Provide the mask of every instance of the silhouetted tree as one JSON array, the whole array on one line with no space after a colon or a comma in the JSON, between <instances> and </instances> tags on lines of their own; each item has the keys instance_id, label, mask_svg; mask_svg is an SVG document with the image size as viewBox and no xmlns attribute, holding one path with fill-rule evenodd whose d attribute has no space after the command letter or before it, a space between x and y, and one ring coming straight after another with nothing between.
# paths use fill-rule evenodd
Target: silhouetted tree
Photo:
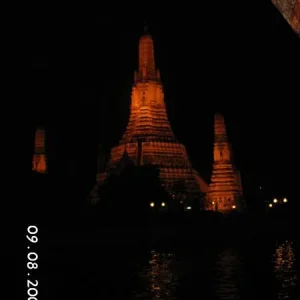
<instances>
[{"instance_id":1,"label":"silhouetted tree","mask_svg":"<svg viewBox=\"0 0 300 300\"><path fill-rule=\"evenodd\" d=\"M161 202L168 202L169 196L163 188L159 179L159 171L157 168L150 166L134 166L130 165L122 170L123 171L115 175L111 175L104 186L101 192L102 200L101 208L106 211L109 212L118 217L119 220L129 222L130 220L135 221L145 221L148 215L150 210L156 210L150 207L150 203L152 202L156 203L155 207L159 207Z\"/></svg>"}]
</instances>

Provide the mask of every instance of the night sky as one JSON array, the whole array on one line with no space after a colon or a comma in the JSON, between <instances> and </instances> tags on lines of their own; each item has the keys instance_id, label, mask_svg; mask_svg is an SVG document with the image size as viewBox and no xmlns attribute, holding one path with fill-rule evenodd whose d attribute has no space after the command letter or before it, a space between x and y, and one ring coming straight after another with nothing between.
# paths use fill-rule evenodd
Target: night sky
<instances>
[{"instance_id":1,"label":"night sky","mask_svg":"<svg viewBox=\"0 0 300 300\"><path fill-rule=\"evenodd\" d=\"M195 8L171 7L172 12L155 14L150 17L143 14L142 9L122 17L91 8L74 13L38 14L33 13L21 29L26 47L24 53L25 71L28 82L25 91L32 128L28 165L30 169L35 126L40 124L46 127L49 158L49 172L58 178L74 178L74 187L87 194L93 185L96 169L96 147L99 142L109 151L111 146L116 145L125 129L129 116L130 94L134 75L138 62L138 43L146 19L155 44L156 65L161 71L169 120L176 136L186 147L193 165L205 179L209 179L212 167L213 127L213 113L220 112L224 114L229 138L233 145L237 165L241 172L245 193L251 198L260 184L271 194L292 196L292 176L297 158L297 106L299 98L299 59L300 53L299 40L279 13L269 2L258 1L260 5L248 4L236 6L227 3L215 8L216 4L202 5L203 11Z\"/></svg>"}]
</instances>

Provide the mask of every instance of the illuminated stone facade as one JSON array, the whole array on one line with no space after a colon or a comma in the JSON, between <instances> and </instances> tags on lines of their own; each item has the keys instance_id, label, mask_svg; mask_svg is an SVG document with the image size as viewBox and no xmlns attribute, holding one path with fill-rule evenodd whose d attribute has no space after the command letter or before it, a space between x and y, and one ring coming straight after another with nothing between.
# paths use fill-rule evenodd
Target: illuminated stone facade
<instances>
[{"instance_id":1,"label":"illuminated stone facade","mask_svg":"<svg viewBox=\"0 0 300 300\"><path fill-rule=\"evenodd\" d=\"M214 124L214 132L215 136L214 145L214 159L213 170L210 184L208 190L206 202L206 209L211 210L216 210L225 213L234 210L244 211L244 206L242 188L240 176L239 172L235 168L233 162L233 155L231 147L228 141L224 119L222 115L216 113Z\"/></svg>"},{"instance_id":2,"label":"illuminated stone facade","mask_svg":"<svg viewBox=\"0 0 300 300\"><path fill-rule=\"evenodd\" d=\"M108 176L117 169L121 161L126 157L126 161L130 161L137 166L148 165L157 166L160 171L160 177L162 184L165 188L174 198L182 196L183 199L190 198L198 198L207 191L207 184L192 167L187 154L185 147L177 141L172 131L167 115L164 99L164 93L159 71L155 65L153 40L150 35L146 34L140 38L139 45L139 66L138 70L134 75L134 83L132 88L130 114L129 121L126 130L117 146L112 148L110 158L107 165L105 174L97 174L97 184L92 193L92 197L93 201L97 201L97 186L101 185Z\"/></svg>"},{"instance_id":3,"label":"illuminated stone facade","mask_svg":"<svg viewBox=\"0 0 300 300\"><path fill-rule=\"evenodd\" d=\"M35 146L33 158L33 163L32 170L39 173L46 173L47 171L47 160L45 148L45 132L43 128L37 128L35 135Z\"/></svg>"},{"instance_id":4,"label":"illuminated stone facade","mask_svg":"<svg viewBox=\"0 0 300 300\"><path fill-rule=\"evenodd\" d=\"M272 0L272 2L281 13L286 20L295 32L300 36L300 0Z\"/></svg>"}]
</instances>

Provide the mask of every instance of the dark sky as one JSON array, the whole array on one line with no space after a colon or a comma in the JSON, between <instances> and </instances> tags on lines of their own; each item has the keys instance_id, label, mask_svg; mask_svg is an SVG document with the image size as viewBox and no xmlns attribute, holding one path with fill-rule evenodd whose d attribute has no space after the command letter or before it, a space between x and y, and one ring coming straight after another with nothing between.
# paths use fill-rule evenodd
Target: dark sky
<instances>
[{"instance_id":1,"label":"dark sky","mask_svg":"<svg viewBox=\"0 0 300 300\"><path fill-rule=\"evenodd\" d=\"M139 10L131 15L117 16L92 8L72 13L33 13L21 29L26 47L24 58L28 83L26 88L27 98L32 106L28 107L33 130L38 123L46 126L48 136L49 166L53 174L71 175L83 183L84 189L89 189L95 179L96 143L101 143L108 149L117 143L125 129L129 115L130 95L134 71L137 67L138 40L143 31L144 18L148 19L149 31L154 38L156 63L161 71L169 119L177 137L186 147L194 166L205 178L209 178L211 170L213 137L213 113L220 112L224 113L229 137L233 144L237 165L241 171L245 189L249 192L261 184L274 194L287 193L291 188L291 175L296 151L296 101L299 97L299 40L271 3L259 1L259 5L249 4L203 5L202 9L177 7L167 13L157 13L148 18Z\"/></svg>"}]
</instances>

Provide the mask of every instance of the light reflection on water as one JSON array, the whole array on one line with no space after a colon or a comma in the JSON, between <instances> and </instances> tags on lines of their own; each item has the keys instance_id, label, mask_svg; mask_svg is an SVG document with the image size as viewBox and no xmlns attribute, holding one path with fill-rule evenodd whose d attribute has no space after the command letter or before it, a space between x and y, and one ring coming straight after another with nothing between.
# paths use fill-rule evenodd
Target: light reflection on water
<instances>
[{"instance_id":1,"label":"light reflection on water","mask_svg":"<svg viewBox=\"0 0 300 300\"><path fill-rule=\"evenodd\" d=\"M149 256L147 261L139 269L136 274L140 281L139 288L133 291L134 299L162 299L166 300L173 299L181 299L182 295L185 299L191 299L192 295L205 295L206 299L226 299L230 300L247 299L255 299L260 296L263 299L299 299L294 295L299 292L300 283L299 280L299 271L295 265L296 257L298 253L296 254L293 246L293 242L289 241L280 244L275 251L275 245L268 251L264 251L258 246L247 250L236 247L229 246L217 248L213 251L208 252L196 251L178 252L174 248L174 253L162 252L155 250L149 251ZM276 276L272 279L272 269ZM272 257L272 250L276 252Z\"/></svg>"},{"instance_id":2,"label":"light reflection on water","mask_svg":"<svg viewBox=\"0 0 300 300\"><path fill-rule=\"evenodd\" d=\"M213 275L214 289L213 294L219 299L240 299L240 293L238 285L238 280L242 274L242 270L243 264L239 259L237 253L234 252L232 248L227 248L218 254L215 265L213 269L214 270Z\"/></svg>"},{"instance_id":3,"label":"light reflection on water","mask_svg":"<svg viewBox=\"0 0 300 300\"><path fill-rule=\"evenodd\" d=\"M152 250L150 254L150 258L147 264L143 270L138 273L138 276L144 280L145 286L145 291L140 293L135 292L135 299L163 299L167 300L172 299L176 299L176 287L178 284L178 278L176 274L175 265L176 262L175 255L171 253L160 253Z\"/></svg>"},{"instance_id":4,"label":"light reflection on water","mask_svg":"<svg viewBox=\"0 0 300 300\"><path fill-rule=\"evenodd\" d=\"M204 283L207 279L212 288L211 293L214 299L241 299L238 284L238 279L240 278L243 264L238 258L237 253L230 248L225 248L216 255L213 259L209 259L203 253L195 256L179 257L172 253L159 252L152 249L147 265L136 275L144 281L144 287L139 289L141 292L134 291L135 299L162 299L166 300L173 299L179 299L179 288L181 284L180 279L187 272L188 281L193 284L193 289L204 292L208 287ZM203 282L202 277L207 277Z\"/></svg>"},{"instance_id":5,"label":"light reflection on water","mask_svg":"<svg viewBox=\"0 0 300 300\"><path fill-rule=\"evenodd\" d=\"M273 260L274 270L277 280L278 292L278 300L285 299L292 299L295 287L299 286L299 273L296 269L295 265L296 259L294 245L292 241L286 241L283 243L279 244L273 256Z\"/></svg>"},{"instance_id":6,"label":"light reflection on water","mask_svg":"<svg viewBox=\"0 0 300 300\"><path fill-rule=\"evenodd\" d=\"M238 299L247 300L260 299L267 300L278 299L299 300L300 286L299 277L299 241L294 243L290 241L276 245L273 239L267 242L263 241L251 241L241 245L237 243L212 244L207 242L197 246L167 246L160 250L146 247L141 248L120 246L120 248L112 247L105 248L97 247L87 253L85 245L73 252L68 247L55 252L49 252L48 272L53 275L49 276L49 285L51 289L51 300L57 299L52 294L63 292L67 294L74 290L75 298L69 297L63 299L141 299L152 300L161 299L165 300L176 299L200 299L209 300ZM61 281L56 279L61 277ZM77 288L75 293L74 286Z\"/></svg>"}]
</instances>

